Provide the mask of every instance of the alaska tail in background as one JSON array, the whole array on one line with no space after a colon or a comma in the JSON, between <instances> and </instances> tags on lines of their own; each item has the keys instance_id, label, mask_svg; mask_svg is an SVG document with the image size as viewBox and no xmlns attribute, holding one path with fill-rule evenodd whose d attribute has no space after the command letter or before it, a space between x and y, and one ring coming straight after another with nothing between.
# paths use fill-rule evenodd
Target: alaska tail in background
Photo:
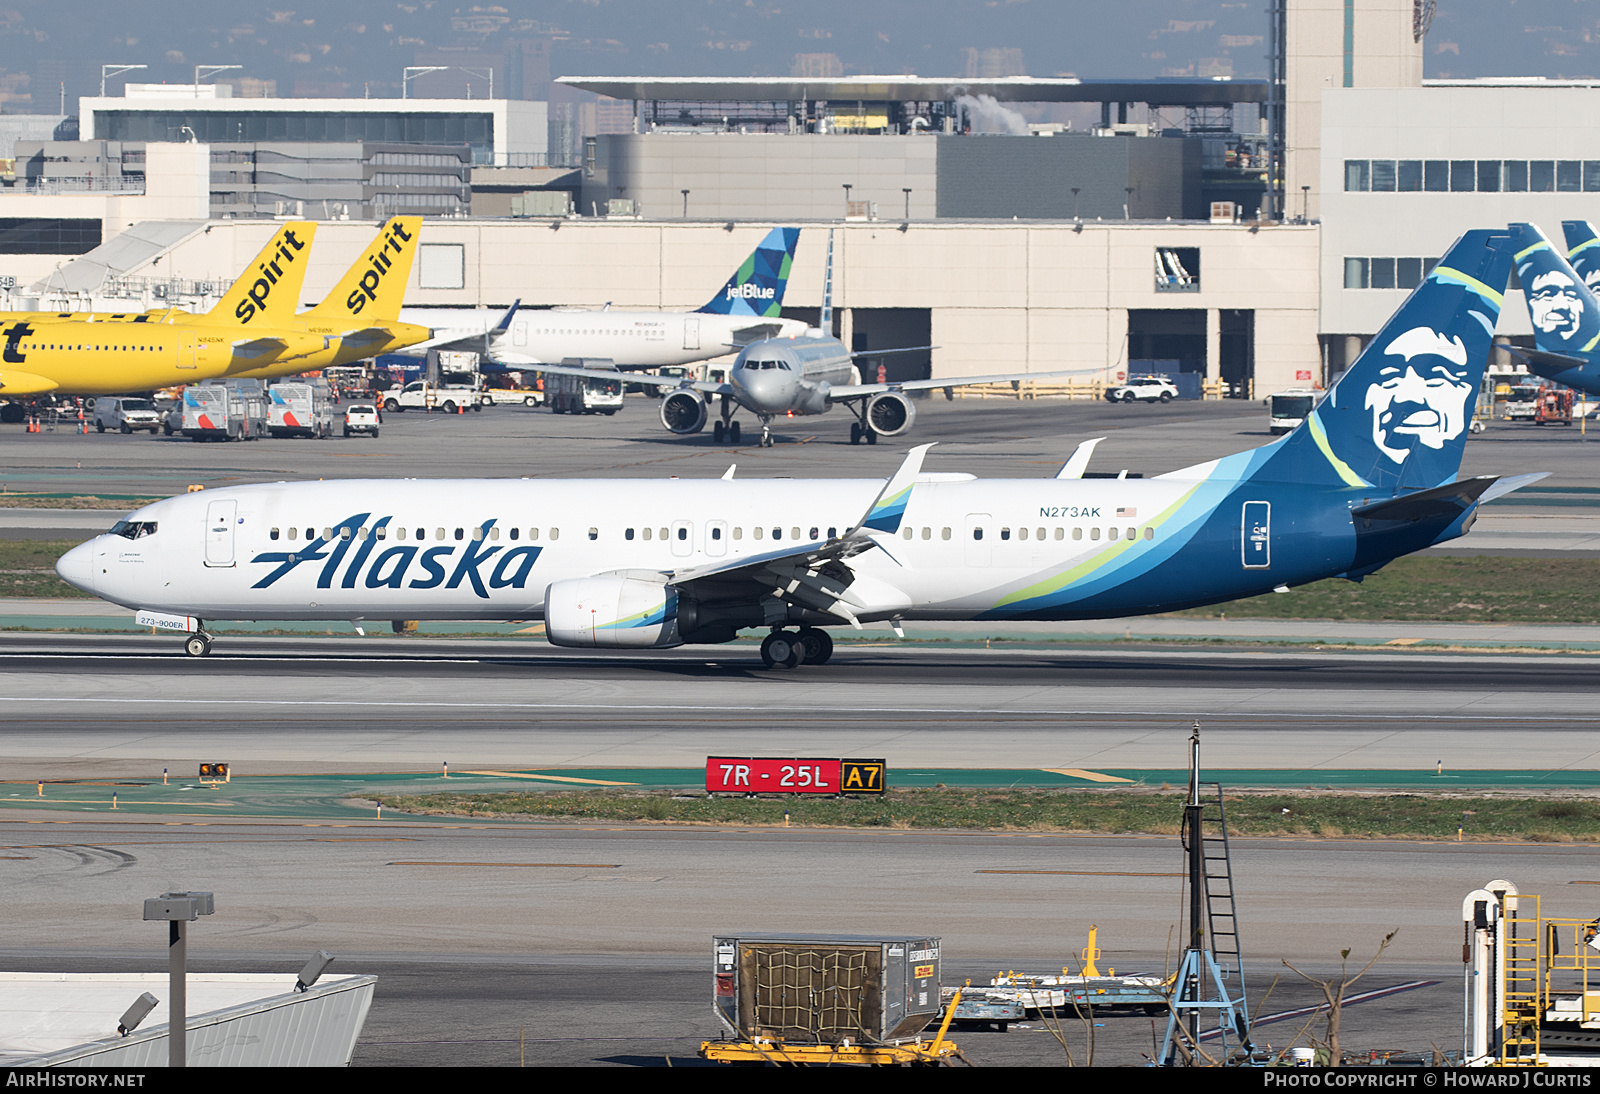
<instances>
[{"instance_id":1,"label":"alaska tail in background","mask_svg":"<svg viewBox=\"0 0 1600 1094\"><path fill-rule=\"evenodd\" d=\"M417 250L422 218L418 216L396 216L389 220L325 299L302 316L308 320L343 324L394 321L398 318Z\"/></svg>"},{"instance_id":2,"label":"alaska tail in background","mask_svg":"<svg viewBox=\"0 0 1600 1094\"><path fill-rule=\"evenodd\" d=\"M1585 278L1534 224L1521 223L1511 225L1517 275L1526 299L1537 350L1532 352L1511 347L1511 352L1539 376L1586 392L1600 392L1600 366L1595 349L1600 342L1600 301ZM1576 235L1579 244L1572 250L1591 270L1591 275L1600 280L1600 253L1595 253L1593 230L1584 222L1566 222L1569 241Z\"/></svg>"},{"instance_id":3,"label":"alaska tail in background","mask_svg":"<svg viewBox=\"0 0 1600 1094\"><path fill-rule=\"evenodd\" d=\"M781 307L800 230L796 228L773 228L717 294L697 311L704 313L772 318L781 317Z\"/></svg>"},{"instance_id":4,"label":"alaska tail in background","mask_svg":"<svg viewBox=\"0 0 1600 1094\"><path fill-rule=\"evenodd\" d=\"M256 329L291 326L298 308L301 289L309 264L311 247L317 228L316 222L286 222L254 258L222 298L205 316L208 321L229 325L242 325Z\"/></svg>"},{"instance_id":5,"label":"alaska tail in background","mask_svg":"<svg viewBox=\"0 0 1600 1094\"><path fill-rule=\"evenodd\" d=\"M1600 236L1590 221L1563 221L1563 231L1567 248L1567 260L1591 290L1600 293Z\"/></svg>"},{"instance_id":6,"label":"alaska tail in background","mask_svg":"<svg viewBox=\"0 0 1600 1094\"><path fill-rule=\"evenodd\" d=\"M1426 489L1452 482L1457 475L1512 263L1512 241L1507 231L1473 230L1461 236L1302 424L1281 441L1258 451L1267 458L1248 475L1253 479L1332 486L1371 487L1385 491Z\"/></svg>"}]
</instances>

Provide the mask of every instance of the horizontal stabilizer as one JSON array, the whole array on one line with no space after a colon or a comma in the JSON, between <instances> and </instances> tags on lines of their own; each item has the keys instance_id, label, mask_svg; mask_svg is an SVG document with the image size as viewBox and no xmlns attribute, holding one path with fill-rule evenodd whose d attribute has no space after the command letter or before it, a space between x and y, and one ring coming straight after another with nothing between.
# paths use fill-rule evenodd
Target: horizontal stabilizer
<instances>
[{"instance_id":1,"label":"horizontal stabilizer","mask_svg":"<svg viewBox=\"0 0 1600 1094\"><path fill-rule=\"evenodd\" d=\"M1509 477L1500 478L1478 498L1481 503L1486 503L1548 477L1552 473L1546 472L1538 472Z\"/></svg>"},{"instance_id":2,"label":"horizontal stabilizer","mask_svg":"<svg viewBox=\"0 0 1600 1094\"><path fill-rule=\"evenodd\" d=\"M1498 476L1481 476L1462 480L1355 508L1351 513L1359 526L1369 527L1376 522L1396 522L1419 523L1423 521L1452 520L1474 504L1496 483Z\"/></svg>"},{"instance_id":3,"label":"horizontal stabilizer","mask_svg":"<svg viewBox=\"0 0 1600 1094\"><path fill-rule=\"evenodd\" d=\"M390 340L393 336L393 332L385 328L377 327L367 327L344 332L340 337L343 345L350 348L359 348L372 344L377 344Z\"/></svg>"},{"instance_id":4,"label":"horizontal stabilizer","mask_svg":"<svg viewBox=\"0 0 1600 1094\"><path fill-rule=\"evenodd\" d=\"M888 391L907 391L934 390L992 383L1019 383L1023 381L1051 379L1102 372L1101 367L1043 372L1001 374L985 376L972 376L897 382L831 386L828 393L829 402L865 397Z\"/></svg>"},{"instance_id":5,"label":"horizontal stabilizer","mask_svg":"<svg viewBox=\"0 0 1600 1094\"><path fill-rule=\"evenodd\" d=\"M855 351L850 354L851 359L874 357L923 351L931 351L940 347L931 345L915 346Z\"/></svg>"},{"instance_id":6,"label":"horizontal stabilizer","mask_svg":"<svg viewBox=\"0 0 1600 1094\"><path fill-rule=\"evenodd\" d=\"M1559 353L1535 349L1530 349L1509 345L1503 346L1511 355L1531 365L1541 366L1558 371L1584 367L1589 363L1583 359Z\"/></svg>"},{"instance_id":7,"label":"horizontal stabilizer","mask_svg":"<svg viewBox=\"0 0 1600 1094\"><path fill-rule=\"evenodd\" d=\"M233 356L247 360L253 360L273 353L280 352L288 347L288 342L282 338L269 336L252 339L244 339L235 341L232 346Z\"/></svg>"},{"instance_id":8,"label":"horizontal stabilizer","mask_svg":"<svg viewBox=\"0 0 1600 1094\"><path fill-rule=\"evenodd\" d=\"M754 342L777 337L781 334L783 329L781 325L775 323L755 325L734 330L731 334L730 340L727 344L730 348L741 349Z\"/></svg>"}]
</instances>

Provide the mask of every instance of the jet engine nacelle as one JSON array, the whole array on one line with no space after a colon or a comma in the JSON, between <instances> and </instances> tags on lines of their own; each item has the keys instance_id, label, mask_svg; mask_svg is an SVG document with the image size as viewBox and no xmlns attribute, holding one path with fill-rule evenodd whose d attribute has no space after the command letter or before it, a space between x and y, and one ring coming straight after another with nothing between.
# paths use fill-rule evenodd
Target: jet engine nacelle
<instances>
[{"instance_id":1,"label":"jet engine nacelle","mask_svg":"<svg viewBox=\"0 0 1600 1094\"><path fill-rule=\"evenodd\" d=\"M878 435L893 437L905 433L911 428L915 419L915 409L911 401L901 393L891 391L874 396L868 403L866 414L867 422Z\"/></svg>"},{"instance_id":2,"label":"jet engine nacelle","mask_svg":"<svg viewBox=\"0 0 1600 1094\"><path fill-rule=\"evenodd\" d=\"M689 606L681 601L677 589L667 585L659 575L641 576L614 573L555 582L546 590L545 617L547 638L553 645L586 648L661 648L681 645L679 613Z\"/></svg>"},{"instance_id":3,"label":"jet engine nacelle","mask_svg":"<svg viewBox=\"0 0 1600 1094\"><path fill-rule=\"evenodd\" d=\"M667 395L662 401L660 407L660 417L663 425L674 434L693 434L701 431L707 419L706 403L699 393L692 391L676 391Z\"/></svg>"}]
</instances>

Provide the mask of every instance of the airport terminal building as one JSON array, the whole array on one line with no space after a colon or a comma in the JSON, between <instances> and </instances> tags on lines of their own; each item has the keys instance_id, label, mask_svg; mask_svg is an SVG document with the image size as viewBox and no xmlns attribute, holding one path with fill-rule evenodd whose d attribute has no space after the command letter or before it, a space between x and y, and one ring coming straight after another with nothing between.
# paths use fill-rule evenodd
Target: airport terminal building
<instances>
[{"instance_id":1,"label":"airport terminal building","mask_svg":"<svg viewBox=\"0 0 1600 1094\"><path fill-rule=\"evenodd\" d=\"M1111 382L1139 372L1198 373L1239 398L1327 381L1348 363L1454 238L1466 228L1530 219L1557 237L1561 219L1590 219L1589 196L1600 191L1600 86L1539 79L1422 80L1426 11L1413 0L1279 0L1266 38L1273 69L1269 80L873 77L704 79L562 77L560 84L613 101L631 131L590 133L553 155L548 104L510 100L353 100L232 98L213 88L130 85L127 94L82 99L78 141L18 141L12 175L0 177L0 279L16 306L207 304L269 233L275 215L326 219L306 294L310 304L384 216L403 211L429 216L409 302L433 306L697 308L771 225L803 229L785 307L801 316L819 308L828 231L834 232L836 331L854 351L933 345L933 350L878 361L890 378L1086 368ZM1513 291L1500 321L1505 337L1529 334L1520 296ZM1029 124L1020 111L1042 105L1077 120Z\"/></svg>"}]
</instances>

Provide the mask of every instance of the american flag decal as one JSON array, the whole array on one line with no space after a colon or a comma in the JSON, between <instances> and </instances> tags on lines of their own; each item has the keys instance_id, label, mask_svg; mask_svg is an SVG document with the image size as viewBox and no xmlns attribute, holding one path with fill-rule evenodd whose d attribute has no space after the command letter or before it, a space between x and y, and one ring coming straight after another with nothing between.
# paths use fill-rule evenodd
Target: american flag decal
<instances>
[{"instance_id":1,"label":"american flag decal","mask_svg":"<svg viewBox=\"0 0 1600 1094\"><path fill-rule=\"evenodd\" d=\"M1131 507L1123 508L1119 507L1116 511L1116 516L1120 518L1137 518L1137 507Z\"/></svg>"}]
</instances>

